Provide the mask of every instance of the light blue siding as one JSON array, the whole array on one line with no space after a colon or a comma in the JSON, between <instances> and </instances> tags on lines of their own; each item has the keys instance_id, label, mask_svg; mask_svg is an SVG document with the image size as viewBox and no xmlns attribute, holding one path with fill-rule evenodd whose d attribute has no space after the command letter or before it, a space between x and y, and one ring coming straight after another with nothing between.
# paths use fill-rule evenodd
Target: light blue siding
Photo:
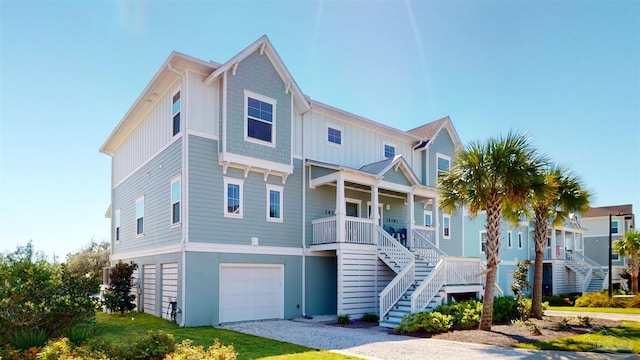
<instances>
[{"instance_id":1,"label":"light blue siding","mask_svg":"<svg viewBox=\"0 0 640 360\"><path fill-rule=\"evenodd\" d=\"M413 185L407 178L403 172L401 170L392 168L387 171L384 175L384 180L398 184L410 186Z\"/></svg>"},{"instance_id":2,"label":"light blue siding","mask_svg":"<svg viewBox=\"0 0 640 360\"><path fill-rule=\"evenodd\" d=\"M120 209L121 213L120 242L115 242L115 232L112 236L112 249L114 255L124 252L161 246L180 242L182 238L182 227L171 227L171 195L170 191L171 179L181 173L182 140L178 140L138 170L112 191L112 206L113 210ZM144 236L136 237L136 215L135 204L136 198L144 194ZM112 217L112 230L114 227L114 217Z\"/></svg>"},{"instance_id":3,"label":"light blue siding","mask_svg":"<svg viewBox=\"0 0 640 360\"><path fill-rule=\"evenodd\" d=\"M308 315L332 315L337 313L337 262L335 256L329 257L308 256L306 259L306 272L307 276L306 283L306 311Z\"/></svg>"},{"instance_id":4,"label":"light blue siding","mask_svg":"<svg viewBox=\"0 0 640 360\"><path fill-rule=\"evenodd\" d=\"M448 132L449 131L440 131L432 141L428 148L428 171L427 175L428 181L428 186L436 186L437 174L437 153L451 157L451 165L453 165L455 150L454 144Z\"/></svg>"},{"instance_id":5,"label":"light blue siding","mask_svg":"<svg viewBox=\"0 0 640 360\"><path fill-rule=\"evenodd\" d=\"M227 72L227 139L226 148L228 152L285 164L291 164L291 94L286 94L284 83L266 55L260 55L258 50L239 63L235 75ZM275 136L276 144L275 148L250 142L244 140L245 119L244 90L248 90L253 92L276 100L275 119L273 123L275 127Z\"/></svg>"}]
</instances>

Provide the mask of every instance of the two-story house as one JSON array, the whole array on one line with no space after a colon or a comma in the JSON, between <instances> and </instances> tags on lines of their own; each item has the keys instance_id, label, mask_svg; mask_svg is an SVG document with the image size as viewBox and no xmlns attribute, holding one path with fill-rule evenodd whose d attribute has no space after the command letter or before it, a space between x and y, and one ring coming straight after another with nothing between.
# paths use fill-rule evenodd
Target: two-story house
<instances>
[{"instance_id":1,"label":"two-story house","mask_svg":"<svg viewBox=\"0 0 640 360\"><path fill-rule=\"evenodd\" d=\"M451 120L447 117L405 132L313 100L302 92L265 35L224 63L206 62L173 51L99 150L112 157L111 205L108 214L112 223L112 263L122 260L138 263L139 310L167 318L169 303L175 301L181 312L177 319L184 326L210 325L247 320L289 318L322 314L379 314L383 326L394 326L406 312L428 309L458 294L480 294L484 281L479 252L465 258L463 254L463 214L445 214L439 209L436 179L449 168L460 141Z\"/></svg>"}]
</instances>

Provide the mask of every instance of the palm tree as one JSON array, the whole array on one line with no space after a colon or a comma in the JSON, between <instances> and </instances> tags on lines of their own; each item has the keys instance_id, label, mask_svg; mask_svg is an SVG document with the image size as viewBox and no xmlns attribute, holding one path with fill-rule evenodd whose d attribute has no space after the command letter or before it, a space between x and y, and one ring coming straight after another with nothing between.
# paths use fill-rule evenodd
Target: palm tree
<instances>
[{"instance_id":1,"label":"palm tree","mask_svg":"<svg viewBox=\"0 0 640 360\"><path fill-rule=\"evenodd\" d=\"M640 232L636 230L629 230L625 233L624 237L618 240L614 244L614 250L620 255L627 256L629 259L629 268L632 278L632 294L638 294L638 283L640 252Z\"/></svg>"},{"instance_id":2,"label":"palm tree","mask_svg":"<svg viewBox=\"0 0 640 360\"><path fill-rule=\"evenodd\" d=\"M484 143L474 142L457 152L454 166L440 179L440 205L445 211L452 213L460 206L467 206L473 218L482 210L486 210L486 220L487 240L485 250L487 262L486 280L481 320L479 328L483 330L491 329L497 266L499 262L500 234L500 221L504 207L520 208L526 204L527 194L535 183L535 176L540 172L541 162L534 149L529 145L528 138L524 133L510 131L507 135L489 139Z\"/></svg>"},{"instance_id":3,"label":"palm tree","mask_svg":"<svg viewBox=\"0 0 640 360\"><path fill-rule=\"evenodd\" d=\"M542 318L542 289L543 267L543 253L550 223L552 228L564 224L571 213L588 211L589 207L590 193L585 190L579 178L561 166L556 165L545 169L539 174L536 190L530 192L530 205L535 217L535 229L534 233L535 247L534 276L532 294L532 306L529 317Z\"/></svg>"}]
</instances>

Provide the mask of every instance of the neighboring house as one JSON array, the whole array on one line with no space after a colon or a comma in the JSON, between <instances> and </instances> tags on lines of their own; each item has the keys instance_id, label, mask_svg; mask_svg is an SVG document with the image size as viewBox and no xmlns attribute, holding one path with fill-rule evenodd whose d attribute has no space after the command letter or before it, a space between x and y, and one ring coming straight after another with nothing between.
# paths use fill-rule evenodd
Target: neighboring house
<instances>
[{"instance_id":1,"label":"neighboring house","mask_svg":"<svg viewBox=\"0 0 640 360\"><path fill-rule=\"evenodd\" d=\"M181 310L177 320L184 326L215 325L226 322L333 314L379 314L383 326L394 326L405 313L432 307L449 298L482 292L484 279L479 251L463 255L463 217L460 213L444 214L438 207L437 177L448 170L460 141L449 117L404 132L310 99L304 95L265 35L223 64L206 62L173 51L99 150L112 157L111 205L107 215L112 221L112 264L120 260L138 263L139 310L168 318L169 303L175 301Z\"/></svg>"},{"instance_id":2,"label":"neighboring house","mask_svg":"<svg viewBox=\"0 0 640 360\"><path fill-rule=\"evenodd\" d=\"M592 259L601 266L608 272L609 254L609 236L611 236L612 243L623 237L626 232L635 227L635 220L633 212L632 204L624 205L608 206L592 208L583 215L583 225L586 229L584 236L584 241L585 255ZM621 271L627 267L627 258L619 255L612 249L612 286L626 288L626 282L620 276ZM603 289L608 287L608 277L603 285Z\"/></svg>"}]
</instances>

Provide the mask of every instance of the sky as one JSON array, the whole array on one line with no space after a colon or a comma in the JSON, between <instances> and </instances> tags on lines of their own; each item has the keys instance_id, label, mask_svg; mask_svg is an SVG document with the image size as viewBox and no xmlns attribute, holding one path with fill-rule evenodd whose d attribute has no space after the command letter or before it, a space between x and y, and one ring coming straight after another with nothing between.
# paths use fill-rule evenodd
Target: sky
<instances>
[{"instance_id":1,"label":"sky","mask_svg":"<svg viewBox=\"0 0 640 360\"><path fill-rule=\"evenodd\" d=\"M110 201L110 158L98 150L173 49L200 59L223 63L266 33L303 92L313 99L405 131L449 115L464 145L518 129L530 135L532 144L554 161L568 166L594 195L592 206L632 204L635 212L640 212L640 2L636 1L354 1L348 2L326 1L0 1L0 252L11 251L32 239L35 249L62 260L94 239L100 241L110 238L110 221L104 217Z\"/></svg>"}]
</instances>

